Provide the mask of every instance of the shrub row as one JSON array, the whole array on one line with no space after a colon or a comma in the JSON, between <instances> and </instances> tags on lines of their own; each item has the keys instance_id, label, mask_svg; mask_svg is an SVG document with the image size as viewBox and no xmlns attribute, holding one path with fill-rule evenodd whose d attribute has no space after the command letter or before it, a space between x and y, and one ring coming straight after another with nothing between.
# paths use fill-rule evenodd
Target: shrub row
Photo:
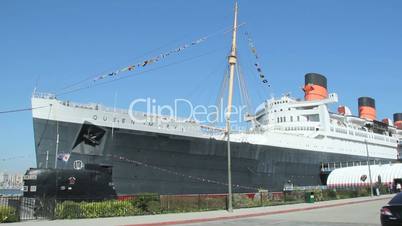
<instances>
[{"instance_id":1,"label":"shrub row","mask_svg":"<svg viewBox=\"0 0 402 226\"><path fill-rule=\"evenodd\" d=\"M19 221L17 213L15 208L6 206L0 206L0 223L13 222Z\"/></svg>"},{"instance_id":2,"label":"shrub row","mask_svg":"<svg viewBox=\"0 0 402 226\"><path fill-rule=\"evenodd\" d=\"M120 200L111 200L95 202L83 202L65 201L57 204L55 210L55 219L93 218L105 217L128 216L146 214L155 214L161 212L159 197L151 194L144 194L132 199L122 201Z\"/></svg>"},{"instance_id":3,"label":"shrub row","mask_svg":"<svg viewBox=\"0 0 402 226\"><path fill-rule=\"evenodd\" d=\"M222 209L226 208L225 199L219 198L215 198L201 199L201 197L182 197L170 198L168 201L156 194L150 194L146 193L124 201L113 200L97 202L79 202L67 201L57 204L55 210L55 218L60 219L85 218L110 217L119 216L128 216L148 214L156 214L166 212L187 212L211 209ZM324 190L296 191L285 193L284 197L280 200L275 201L269 198L268 192L264 193L258 193L254 195L246 194L235 194L233 199L235 208L252 207L305 202L306 193L314 192L315 201L325 201L329 200L351 198L355 197L368 196L370 192L369 188L360 188L355 190L338 190L328 189ZM215 205L216 201L219 205Z\"/></svg>"},{"instance_id":4,"label":"shrub row","mask_svg":"<svg viewBox=\"0 0 402 226\"><path fill-rule=\"evenodd\" d=\"M139 214L140 210L134 206L128 201L108 200L110 201L92 202L79 202L67 201L57 204L55 210L55 219L63 219L86 218L110 217L121 216L130 216Z\"/></svg>"}]
</instances>

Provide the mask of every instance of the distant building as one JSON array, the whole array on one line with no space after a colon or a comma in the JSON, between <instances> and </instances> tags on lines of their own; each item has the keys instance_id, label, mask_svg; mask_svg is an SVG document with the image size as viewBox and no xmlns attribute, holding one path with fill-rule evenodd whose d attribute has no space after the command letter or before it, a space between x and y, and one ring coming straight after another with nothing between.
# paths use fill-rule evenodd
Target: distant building
<instances>
[{"instance_id":1,"label":"distant building","mask_svg":"<svg viewBox=\"0 0 402 226\"><path fill-rule=\"evenodd\" d=\"M14 174L9 174L5 172L0 172L0 188L5 188L18 189L22 187L23 183L23 175L18 173Z\"/></svg>"}]
</instances>

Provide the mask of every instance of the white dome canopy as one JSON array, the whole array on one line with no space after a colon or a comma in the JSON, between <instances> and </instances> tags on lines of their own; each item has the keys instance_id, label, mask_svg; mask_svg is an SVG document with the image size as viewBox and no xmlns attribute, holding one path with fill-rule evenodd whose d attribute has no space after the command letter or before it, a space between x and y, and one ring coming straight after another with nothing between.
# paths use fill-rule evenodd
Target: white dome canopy
<instances>
[{"instance_id":1,"label":"white dome canopy","mask_svg":"<svg viewBox=\"0 0 402 226\"><path fill-rule=\"evenodd\" d=\"M329 175L327 181L327 187L350 187L367 186L370 184L369 171L367 164L362 166L357 166L341 168L333 170ZM372 180L372 184L377 183L380 175L381 183L389 185L394 182L394 179L398 178L402 178L402 163L393 163L395 164L374 165L370 165Z\"/></svg>"}]
</instances>

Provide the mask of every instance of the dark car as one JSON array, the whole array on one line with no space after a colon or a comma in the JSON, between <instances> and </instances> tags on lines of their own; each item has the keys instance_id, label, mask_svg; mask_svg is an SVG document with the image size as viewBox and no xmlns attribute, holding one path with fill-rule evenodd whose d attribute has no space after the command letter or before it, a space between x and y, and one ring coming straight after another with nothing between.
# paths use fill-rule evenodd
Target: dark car
<instances>
[{"instance_id":1,"label":"dark car","mask_svg":"<svg viewBox=\"0 0 402 226\"><path fill-rule=\"evenodd\" d=\"M381 222L382 226L391 226L397 225L401 226L402 224L402 192L400 192L392 198L388 204L388 205L382 207L380 213L381 211Z\"/></svg>"}]
</instances>

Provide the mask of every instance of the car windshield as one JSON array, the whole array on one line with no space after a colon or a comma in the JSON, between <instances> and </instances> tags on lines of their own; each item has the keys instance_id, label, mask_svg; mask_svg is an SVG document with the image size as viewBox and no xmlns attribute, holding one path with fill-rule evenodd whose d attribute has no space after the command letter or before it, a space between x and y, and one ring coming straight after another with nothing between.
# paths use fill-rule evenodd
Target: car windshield
<instances>
[{"instance_id":1,"label":"car windshield","mask_svg":"<svg viewBox=\"0 0 402 226\"><path fill-rule=\"evenodd\" d=\"M402 205L402 192L400 193L399 193L395 196L393 197L389 203L390 204L398 204Z\"/></svg>"}]
</instances>

